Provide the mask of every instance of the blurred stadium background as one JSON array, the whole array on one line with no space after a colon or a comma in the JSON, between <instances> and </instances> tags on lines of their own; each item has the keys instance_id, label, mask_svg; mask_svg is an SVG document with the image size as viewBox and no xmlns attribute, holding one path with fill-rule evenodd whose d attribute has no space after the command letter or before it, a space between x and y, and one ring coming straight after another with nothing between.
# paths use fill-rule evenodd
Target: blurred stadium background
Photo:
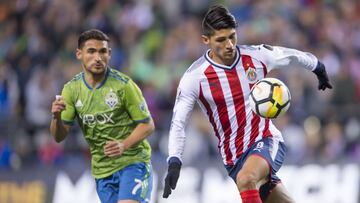
<instances>
[{"instance_id":1,"label":"blurred stadium background","mask_svg":"<svg viewBox=\"0 0 360 203\"><path fill-rule=\"evenodd\" d=\"M70 136L62 144L56 144L49 135L50 107L55 95L61 91L62 85L82 70L74 55L79 33L90 28L99 28L111 36L112 57L111 66L129 75L140 85L156 123L157 130L149 139L153 148L153 164L157 177L152 202L220 203L241 202L235 186L227 177L216 148L215 136L198 110L192 115L194 121L190 122L184 164L178 188L168 200L162 199L163 177L166 170L167 136L178 81L192 61L202 55L206 48L201 42L201 20L212 0L100 0L79 1L75 0L0 0L0 203L51 203L98 202L89 168L90 161L87 146L78 127L73 128ZM324 62L334 87L332 91L318 92L316 76L303 70L281 70L270 74L286 82L292 94L292 103L288 114L274 121L282 131L289 150L285 164L279 174L297 202L355 203L360 201L360 62L360 2L356 0L275 0L269 1L231 0L218 2L226 4L239 21L238 40L240 44L267 44L284 46L312 52Z\"/></svg>"}]
</instances>

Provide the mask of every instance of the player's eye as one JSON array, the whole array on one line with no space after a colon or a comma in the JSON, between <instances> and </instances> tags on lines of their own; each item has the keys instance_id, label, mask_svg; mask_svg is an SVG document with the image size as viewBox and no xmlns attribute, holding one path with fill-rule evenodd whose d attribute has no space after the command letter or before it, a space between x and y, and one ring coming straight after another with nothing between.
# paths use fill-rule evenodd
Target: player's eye
<instances>
[{"instance_id":1,"label":"player's eye","mask_svg":"<svg viewBox=\"0 0 360 203\"><path fill-rule=\"evenodd\" d=\"M101 49L99 52L102 54L104 54L108 52L107 49Z\"/></svg>"},{"instance_id":2,"label":"player's eye","mask_svg":"<svg viewBox=\"0 0 360 203\"><path fill-rule=\"evenodd\" d=\"M96 52L96 49L88 49L87 52L88 53L92 54Z\"/></svg>"},{"instance_id":3,"label":"player's eye","mask_svg":"<svg viewBox=\"0 0 360 203\"><path fill-rule=\"evenodd\" d=\"M227 39L225 38L220 38L216 39L216 42L223 42Z\"/></svg>"}]
</instances>

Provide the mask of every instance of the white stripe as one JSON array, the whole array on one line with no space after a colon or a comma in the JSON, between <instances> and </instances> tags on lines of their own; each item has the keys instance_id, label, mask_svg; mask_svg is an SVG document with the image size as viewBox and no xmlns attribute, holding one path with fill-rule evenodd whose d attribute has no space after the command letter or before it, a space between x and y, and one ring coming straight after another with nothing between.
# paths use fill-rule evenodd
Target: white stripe
<instances>
[{"instance_id":1,"label":"white stripe","mask_svg":"<svg viewBox=\"0 0 360 203\"><path fill-rule=\"evenodd\" d=\"M272 147L270 149L271 157L273 161L274 161L278 151L279 147L279 143L278 139L274 138L270 140L272 141Z\"/></svg>"},{"instance_id":2,"label":"white stripe","mask_svg":"<svg viewBox=\"0 0 360 203\"><path fill-rule=\"evenodd\" d=\"M249 102L249 100L247 100L245 105L246 105L245 109L246 115L246 124L244 134L244 140L243 138L244 145L243 152L244 152L248 149L250 142L250 137L252 129L251 120L253 119L253 115Z\"/></svg>"},{"instance_id":3,"label":"white stripe","mask_svg":"<svg viewBox=\"0 0 360 203\"><path fill-rule=\"evenodd\" d=\"M255 142L263 138L264 135L263 134L265 127L265 125L266 119L265 119L261 117L260 116L259 129L259 133L255 140Z\"/></svg>"},{"instance_id":4,"label":"white stripe","mask_svg":"<svg viewBox=\"0 0 360 203\"><path fill-rule=\"evenodd\" d=\"M244 145L243 152L245 152L249 147L250 141L251 129L252 131L251 121L253 117L253 115L250 106L249 102L246 102L247 107L245 108L246 116L246 124L244 134L244 140L243 138Z\"/></svg>"},{"instance_id":5,"label":"white stripe","mask_svg":"<svg viewBox=\"0 0 360 203\"><path fill-rule=\"evenodd\" d=\"M284 141L281 133L275 126L270 119L269 124L269 128L270 132L273 136L274 138L278 140L283 142Z\"/></svg>"}]
</instances>

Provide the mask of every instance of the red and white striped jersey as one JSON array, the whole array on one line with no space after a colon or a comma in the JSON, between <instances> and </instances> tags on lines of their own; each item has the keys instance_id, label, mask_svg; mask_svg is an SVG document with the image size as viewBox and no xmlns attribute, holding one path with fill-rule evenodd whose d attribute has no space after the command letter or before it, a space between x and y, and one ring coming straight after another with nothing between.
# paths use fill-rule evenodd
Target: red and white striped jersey
<instances>
[{"instance_id":1,"label":"red and white striped jersey","mask_svg":"<svg viewBox=\"0 0 360 203\"><path fill-rule=\"evenodd\" d=\"M284 142L280 132L273 124L271 120L262 118L252 112L249 102L249 96L251 87L259 80L265 77L268 72L275 68L290 67L299 67L311 70L315 69L318 59L310 53L302 52L297 50L282 47L263 45L257 45L255 46L237 46L237 53L235 61L231 66L226 66L215 62L208 56L209 50L201 57L192 64L182 77L178 87L176 101L174 106L169 138L169 157L178 157L181 161L185 143L185 127L193 109L196 101L208 118L218 139L218 148L225 165L234 165L239 158L252 144L261 139L269 136Z\"/></svg>"}]
</instances>

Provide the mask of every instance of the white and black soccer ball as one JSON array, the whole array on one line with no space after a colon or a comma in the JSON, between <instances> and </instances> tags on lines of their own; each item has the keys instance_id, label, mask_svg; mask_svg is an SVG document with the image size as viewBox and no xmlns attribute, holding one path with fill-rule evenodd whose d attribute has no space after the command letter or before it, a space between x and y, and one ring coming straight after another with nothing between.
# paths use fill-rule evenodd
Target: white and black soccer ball
<instances>
[{"instance_id":1,"label":"white and black soccer ball","mask_svg":"<svg viewBox=\"0 0 360 203\"><path fill-rule=\"evenodd\" d=\"M283 115L288 109L290 105L291 96L288 88L283 82L278 79L274 78L264 78L260 80L252 87L250 95L250 105L253 112L262 117L271 119L276 118Z\"/></svg>"}]
</instances>

